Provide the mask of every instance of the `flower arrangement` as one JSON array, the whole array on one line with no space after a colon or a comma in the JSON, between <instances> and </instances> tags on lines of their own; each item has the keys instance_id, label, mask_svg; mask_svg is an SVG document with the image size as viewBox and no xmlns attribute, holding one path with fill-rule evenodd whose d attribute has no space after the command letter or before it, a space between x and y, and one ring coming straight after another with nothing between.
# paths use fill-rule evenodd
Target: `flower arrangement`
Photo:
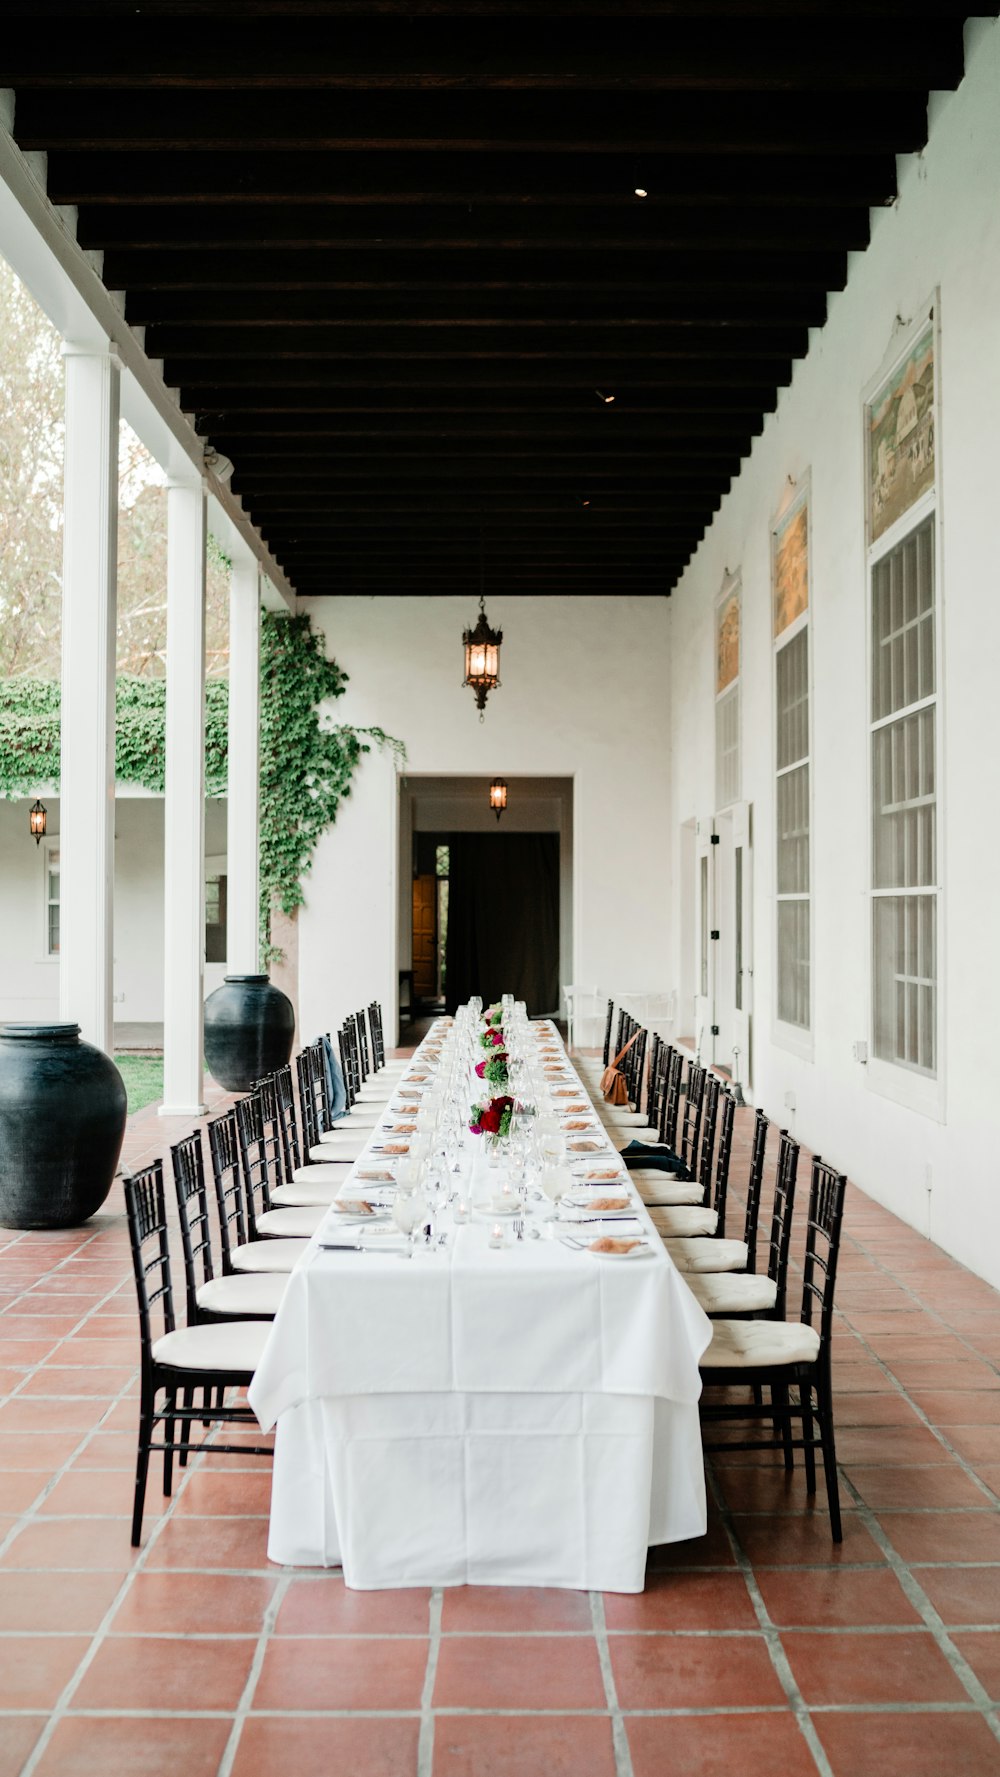
<instances>
[{"instance_id":1,"label":"flower arrangement","mask_svg":"<svg viewBox=\"0 0 1000 1777\"><path fill-rule=\"evenodd\" d=\"M479 1040L481 1047L487 1051L498 1048L503 1048L505 1040L502 1030L494 1027L487 1027L481 1034Z\"/></svg>"},{"instance_id":2,"label":"flower arrangement","mask_svg":"<svg viewBox=\"0 0 1000 1777\"><path fill-rule=\"evenodd\" d=\"M483 1020L486 1025L500 1025L502 1017L502 1006L500 1002L496 1002L486 1009L483 1015Z\"/></svg>"},{"instance_id":3,"label":"flower arrangement","mask_svg":"<svg viewBox=\"0 0 1000 1777\"><path fill-rule=\"evenodd\" d=\"M472 1107L472 1115L469 1125L470 1132L476 1135L483 1134L490 1136L504 1138L509 1136L514 1099L505 1095L491 1098L490 1103Z\"/></svg>"}]
</instances>

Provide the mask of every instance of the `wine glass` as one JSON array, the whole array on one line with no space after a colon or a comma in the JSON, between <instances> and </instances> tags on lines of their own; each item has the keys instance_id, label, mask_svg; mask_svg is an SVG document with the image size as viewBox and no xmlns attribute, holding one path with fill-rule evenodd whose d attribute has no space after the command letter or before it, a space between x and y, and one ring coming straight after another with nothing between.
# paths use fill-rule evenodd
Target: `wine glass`
<instances>
[{"instance_id":1,"label":"wine glass","mask_svg":"<svg viewBox=\"0 0 1000 1777\"><path fill-rule=\"evenodd\" d=\"M565 1192L572 1181L567 1169L561 1165L548 1164L543 1167L541 1178L541 1187L544 1194L552 1205L552 1221L557 1219L559 1205Z\"/></svg>"}]
</instances>

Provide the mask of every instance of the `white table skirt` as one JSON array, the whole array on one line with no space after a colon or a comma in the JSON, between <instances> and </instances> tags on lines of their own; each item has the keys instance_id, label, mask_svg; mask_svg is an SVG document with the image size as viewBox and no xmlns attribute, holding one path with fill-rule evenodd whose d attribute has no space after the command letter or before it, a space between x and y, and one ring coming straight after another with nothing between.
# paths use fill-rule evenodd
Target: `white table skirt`
<instances>
[{"instance_id":1,"label":"white table skirt","mask_svg":"<svg viewBox=\"0 0 1000 1777\"><path fill-rule=\"evenodd\" d=\"M290 1565L342 1565L346 1583L355 1589L476 1583L637 1592L643 1589L647 1546L702 1535L707 1521L698 1406L630 1394L406 1394L312 1400L282 1413L277 1429L269 1545L270 1559Z\"/></svg>"},{"instance_id":2,"label":"white table skirt","mask_svg":"<svg viewBox=\"0 0 1000 1777\"><path fill-rule=\"evenodd\" d=\"M263 1427L277 1426L269 1554L282 1565L342 1565L346 1582L357 1589L478 1583L641 1591L648 1545L703 1535L706 1511L699 1418L699 1359L711 1337L711 1325L660 1244L639 1201L635 1211L654 1241L649 1255L632 1264L609 1264L543 1239L494 1252L488 1244L489 1216L450 1231L447 1246L402 1262L392 1254L323 1251L320 1232L294 1271L248 1397ZM470 1136L464 1150L465 1189L484 1174L484 1152ZM618 1160L598 1124L598 1164Z\"/></svg>"}]
</instances>

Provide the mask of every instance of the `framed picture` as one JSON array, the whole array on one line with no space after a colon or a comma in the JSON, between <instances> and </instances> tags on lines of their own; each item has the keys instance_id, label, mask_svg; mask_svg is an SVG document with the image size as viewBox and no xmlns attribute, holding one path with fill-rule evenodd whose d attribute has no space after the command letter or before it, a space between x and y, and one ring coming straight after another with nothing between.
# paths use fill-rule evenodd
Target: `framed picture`
<instances>
[{"instance_id":1,"label":"framed picture","mask_svg":"<svg viewBox=\"0 0 1000 1777\"><path fill-rule=\"evenodd\" d=\"M867 450L868 542L871 547L935 482L934 324L931 316L888 376L881 383L864 409Z\"/></svg>"},{"instance_id":2,"label":"framed picture","mask_svg":"<svg viewBox=\"0 0 1000 1777\"><path fill-rule=\"evenodd\" d=\"M716 653L716 695L722 693L740 674L740 596L738 583L721 597L717 610Z\"/></svg>"},{"instance_id":3,"label":"framed picture","mask_svg":"<svg viewBox=\"0 0 1000 1777\"><path fill-rule=\"evenodd\" d=\"M772 567L773 635L777 638L809 608L809 502L807 485L775 521L772 530Z\"/></svg>"}]
</instances>

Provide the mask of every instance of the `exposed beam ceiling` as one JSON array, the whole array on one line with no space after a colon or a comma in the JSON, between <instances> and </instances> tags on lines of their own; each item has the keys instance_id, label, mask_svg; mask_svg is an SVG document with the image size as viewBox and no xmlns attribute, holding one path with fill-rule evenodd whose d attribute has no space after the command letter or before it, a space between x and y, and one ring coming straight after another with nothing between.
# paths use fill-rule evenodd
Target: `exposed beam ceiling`
<instances>
[{"instance_id":1,"label":"exposed beam ceiling","mask_svg":"<svg viewBox=\"0 0 1000 1777\"><path fill-rule=\"evenodd\" d=\"M924 146L928 92L961 80L963 14L888 1L859 16L832 4L671 6L658 0L548 0L543 12L530 0L242 0L238 31L223 0L109 0L91 5L8 0L4 16L21 21L0 46L0 84L16 90L14 133L23 150L44 153L51 201L76 208L78 241L92 252L200 433L235 464L232 486L300 593L476 591L482 550L488 591L666 594L684 567L848 274L849 255L868 245L871 209L894 200L897 155Z\"/></svg>"}]
</instances>

